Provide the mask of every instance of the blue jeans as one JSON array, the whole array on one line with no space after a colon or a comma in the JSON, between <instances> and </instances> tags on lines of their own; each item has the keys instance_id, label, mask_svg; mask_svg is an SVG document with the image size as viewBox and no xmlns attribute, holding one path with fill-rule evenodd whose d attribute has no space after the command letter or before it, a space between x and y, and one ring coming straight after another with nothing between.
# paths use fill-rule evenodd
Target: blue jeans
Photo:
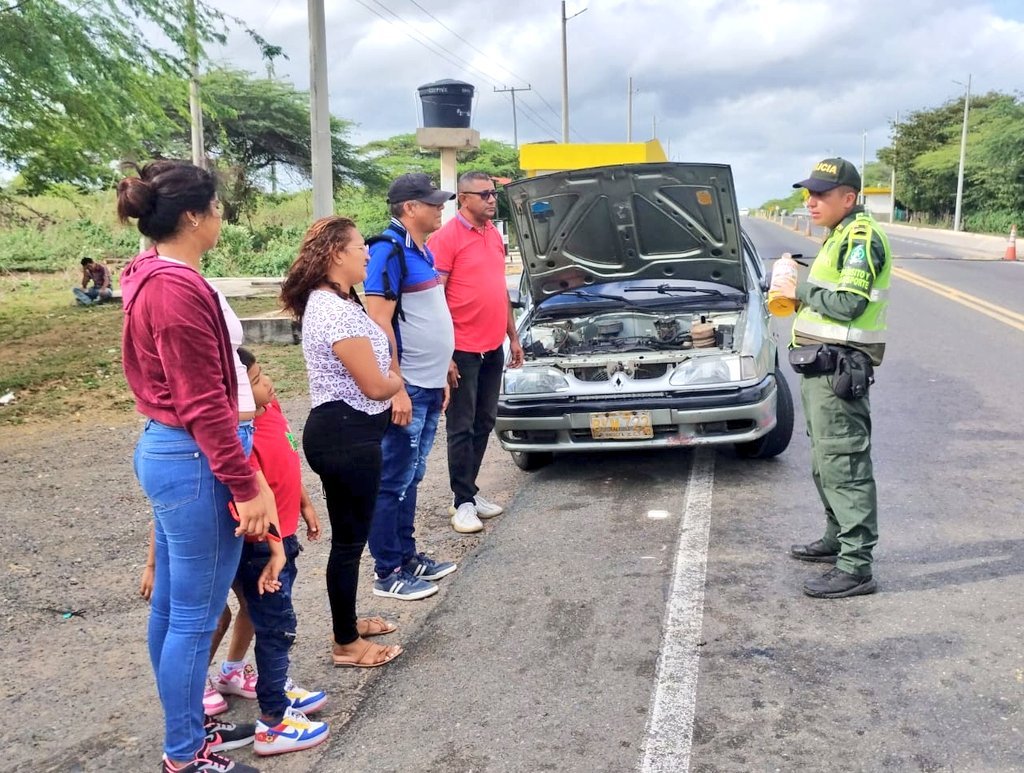
<instances>
[{"instance_id":1,"label":"blue jeans","mask_svg":"<svg viewBox=\"0 0 1024 773\"><path fill-rule=\"evenodd\" d=\"M276 592L259 595L257 582L270 557L270 550L267 542L244 542L238 576L255 632L254 652L258 674L256 692L262 716L275 720L269 723L273 726L280 722L290 702L285 693L285 684L288 676L289 660L288 654L296 635L296 620L292 603L292 590L297 572L295 559L301 550L297 537L292 535L282 540L287 561L279 576L281 587Z\"/></svg>"},{"instance_id":2,"label":"blue jeans","mask_svg":"<svg viewBox=\"0 0 1024 773\"><path fill-rule=\"evenodd\" d=\"M202 699L207 674L211 638L239 564L242 539L234 536L235 523L228 511L229 489L217 480L195 441L184 429L170 427L149 419L133 455L136 475L154 509L156 562L148 631L149 652L165 717L165 754L172 760L189 760L203 745L205 738ZM247 454L252 450L252 422L239 426L238 435Z\"/></svg>"},{"instance_id":3,"label":"blue jeans","mask_svg":"<svg viewBox=\"0 0 1024 773\"><path fill-rule=\"evenodd\" d=\"M412 417L409 425L402 427L393 424L389 426L382 442L382 458L381 481L368 540L369 549L375 560L375 570L378 577L385 577L416 554L416 543L413 537L418 485L425 476L427 460L434 442L443 402L443 388L431 389L407 385L406 389L412 403Z\"/></svg>"},{"instance_id":4,"label":"blue jeans","mask_svg":"<svg viewBox=\"0 0 1024 773\"><path fill-rule=\"evenodd\" d=\"M94 303L101 303L108 300L112 297L112 290L109 288L99 288L93 287L85 290L79 287L73 287L72 291L78 303L82 305L90 305Z\"/></svg>"}]
</instances>

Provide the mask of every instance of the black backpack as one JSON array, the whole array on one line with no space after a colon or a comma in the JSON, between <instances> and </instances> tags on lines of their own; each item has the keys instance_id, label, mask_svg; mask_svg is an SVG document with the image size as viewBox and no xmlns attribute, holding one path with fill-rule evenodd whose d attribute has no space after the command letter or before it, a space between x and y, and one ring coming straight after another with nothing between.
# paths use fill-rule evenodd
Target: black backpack
<instances>
[{"instance_id":1,"label":"black backpack","mask_svg":"<svg viewBox=\"0 0 1024 773\"><path fill-rule=\"evenodd\" d=\"M404 281L408 274L404 245L394 233L386 230L381 233L370 237L365 240L368 248L378 243L385 242L391 244L391 252L386 260L382 278L384 286L384 300L395 301L396 305L391 321L398 350L397 355L401 360L402 347L399 322L406 320L402 307L401 298ZM398 259L399 269L399 275L393 285L388 270L388 266L395 255Z\"/></svg>"}]
</instances>

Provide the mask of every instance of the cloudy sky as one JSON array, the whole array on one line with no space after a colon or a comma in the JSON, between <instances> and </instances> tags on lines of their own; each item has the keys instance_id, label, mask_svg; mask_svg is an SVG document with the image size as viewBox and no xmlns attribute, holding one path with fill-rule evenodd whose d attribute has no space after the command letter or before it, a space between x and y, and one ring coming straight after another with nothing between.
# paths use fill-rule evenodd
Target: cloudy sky
<instances>
[{"instance_id":1,"label":"cloudy sky","mask_svg":"<svg viewBox=\"0 0 1024 773\"><path fill-rule=\"evenodd\" d=\"M634 78L634 140L649 139L654 130L673 160L720 162L732 165L742 206L755 206L768 198L783 194L823 156L843 155L860 164L863 132L867 132L868 158L888 142L893 116L963 97L963 82L973 75L972 91L1018 91L1024 51L1024 2L1009 0L862 0L845 3L821 0L567 0L568 15L586 10L568 23L571 141L620 142L626 137L628 76ZM415 130L419 117L416 87L440 78L457 78L477 86L473 123L483 136L512 141L512 107L508 95L495 94L494 87L533 87L518 96L520 143L560 139L561 111L560 0L489 2L482 0L325 0L331 113L357 123L353 138L359 143ZM215 7L238 16L291 57L276 64L277 73L305 90L309 84L307 0L210 0ZM227 47L211 52L212 61L263 74L265 67L251 42L234 33Z\"/></svg>"}]
</instances>

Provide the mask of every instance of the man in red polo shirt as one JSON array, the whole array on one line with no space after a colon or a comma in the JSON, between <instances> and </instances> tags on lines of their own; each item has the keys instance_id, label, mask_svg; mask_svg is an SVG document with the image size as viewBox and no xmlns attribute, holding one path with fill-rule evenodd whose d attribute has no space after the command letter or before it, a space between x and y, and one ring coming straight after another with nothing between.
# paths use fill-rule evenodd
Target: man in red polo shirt
<instances>
[{"instance_id":1,"label":"man in red polo shirt","mask_svg":"<svg viewBox=\"0 0 1024 773\"><path fill-rule=\"evenodd\" d=\"M476 481L489 438L496 420L497 405L504 363L503 343L507 334L511 344L510 368L521 367L523 360L523 351L518 339L506 283L504 244L500 234L491 220L497 212L497 194L493 181L487 173L475 171L463 174L458 181L459 213L430 237L429 244L442 280L455 331L455 350L449 371L450 401L446 414L449 474L454 501L450 509L452 526L459 533L470 533L482 530L481 518L490 518L503 512L502 507L480 496Z\"/></svg>"}]
</instances>

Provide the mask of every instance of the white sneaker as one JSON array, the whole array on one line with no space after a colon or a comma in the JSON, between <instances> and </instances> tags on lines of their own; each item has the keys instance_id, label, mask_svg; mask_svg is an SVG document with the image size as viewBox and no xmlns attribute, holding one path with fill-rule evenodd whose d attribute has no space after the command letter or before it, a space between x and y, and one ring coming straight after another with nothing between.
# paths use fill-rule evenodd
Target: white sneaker
<instances>
[{"instance_id":1,"label":"white sneaker","mask_svg":"<svg viewBox=\"0 0 1024 773\"><path fill-rule=\"evenodd\" d=\"M475 504L466 502L459 506L452 516L451 521L451 525L456 532L467 534L482 531L484 527L478 516Z\"/></svg>"},{"instance_id":2,"label":"white sneaker","mask_svg":"<svg viewBox=\"0 0 1024 773\"><path fill-rule=\"evenodd\" d=\"M323 691L310 691L297 686L290 677L286 679L285 690L286 696L289 700L291 707L304 714L311 714L321 710L327 701L327 694Z\"/></svg>"},{"instance_id":3,"label":"white sneaker","mask_svg":"<svg viewBox=\"0 0 1024 773\"><path fill-rule=\"evenodd\" d=\"M486 499L478 494L474 498L477 513L480 518L485 519L494 517L503 513L504 509L503 507Z\"/></svg>"},{"instance_id":4,"label":"white sneaker","mask_svg":"<svg viewBox=\"0 0 1024 773\"><path fill-rule=\"evenodd\" d=\"M504 511L503 507L486 499L477 494L474 498L476 513L478 518L487 519L500 515ZM456 509L453 503L449 508L449 515L454 516L456 513Z\"/></svg>"},{"instance_id":5,"label":"white sneaker","mask_svg":"<svg viewBox=\"0 0 1024 773\"><path fill-rule=\"evenodd\" d=\"M259 756L267 756L304 750L315 746L327 740L330 732L327 723L310 720L302 712L290 707L286 711L281 723L272 727L261 721L257 721L254 745L254 753Z\"/></svg>"}]
</instances>

